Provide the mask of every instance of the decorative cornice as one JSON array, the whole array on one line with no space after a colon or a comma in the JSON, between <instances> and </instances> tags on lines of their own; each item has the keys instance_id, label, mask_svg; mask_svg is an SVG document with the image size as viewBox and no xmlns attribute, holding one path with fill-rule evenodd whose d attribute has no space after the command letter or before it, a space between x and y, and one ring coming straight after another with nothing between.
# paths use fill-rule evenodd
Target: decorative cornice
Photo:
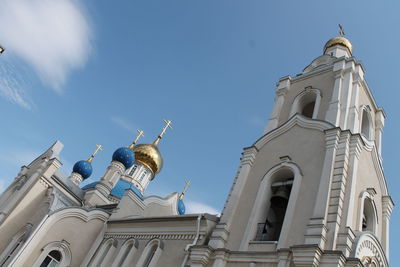
<instances>
[{"instance_id":1,"label":"decorative cornice","mask_svg":"<svg viewBox=\"0 0 400 267\"><path fill-rule=\"evenodd\" d=\"M118 233L105 233L105 238L127 239L148 240L150 240L156 238L164 240L192 240L195 238L195 234L179 233L163 233L157 234L151 233L153 234L145 233L122 233L124 234ZM201 239L206 235L200 235L199 238Z\"/></svg>"},{"instance_id":2,"label":"decorative cornice","mask_svg":"<svg viewBox=\"0 0 400 267\"><path fill-rule=\"evenodd\" d=\"M382 197L383 215L389 218L393 210L394 204L394 203L391 197L387 195Z\"/></svg>"},{"instance_id":3,"label":"decorative cornice","mask_svg":"<svg viewBox=\"0 0 400 267\"><path fill-rule=\"evenodd\" d=\"M287 131L293 127L297 125L303 128L313 129L321 131L324 131L328 129L334 128L335 126L328 122L319 120L311 119L299 114L295 114L286 122L277 128L267 133L256 141L253 145L258 149L259 149L271 140L282 134Z\"/></svg>"}]
</instances>

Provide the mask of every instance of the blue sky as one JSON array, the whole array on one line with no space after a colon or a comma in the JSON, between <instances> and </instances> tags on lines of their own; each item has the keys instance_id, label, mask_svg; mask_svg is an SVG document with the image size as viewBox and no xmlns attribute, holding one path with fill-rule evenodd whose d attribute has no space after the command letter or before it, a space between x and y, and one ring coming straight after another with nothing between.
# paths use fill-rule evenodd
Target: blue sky
<instances>
[{"instance_id":1,"label":"blue sky","mask_svg":"<svg viewBox=\"0 0 400 267\"><path fill-rule=\"evenodd\" d=\"M366 69L366 78L379 105L383 107L388 115L383 136L383 152L385 172L392 197L399 204L399 182L396 169L399 147L397 138L400 134L400 114L398 110L399 88L396 78L400 76L398 47L400 42L400 3L393 1L321 1L205 0L201 1L175 0L142 1L68 0L3 0L0 12L0 43L8 49L0 58L0 118L1 128L0 151L0 189L4 189L16 175L21 165L29 163L56 140L61 140L65 146L62 155L65 173L69 173L74 162L88 157L98 143L105 147L93 161L94 173L87 183L96 180L103 174L115 149L132 141L138 128L146 132L142 142L152 142L163 126L163 119L171 119L175 130L167 132L160 145L165 162L163 170L151 184L147 193L164 195L182 189L187 178L193 183L186 196L187 208L192 211L221 211L238 166L242 148L250 145L259 138L272 108L275 84L281 76L298 74L315 58L321 54L324 43L338 33L337 23L343 24L348 37L353 43L355 57L362 61ZM391 242L391 266L400 266L399 246L396 241L400 236L400 230L394 226L400 223L400 211L396 207L392 215Z\"/></svg>"}]
</instances>

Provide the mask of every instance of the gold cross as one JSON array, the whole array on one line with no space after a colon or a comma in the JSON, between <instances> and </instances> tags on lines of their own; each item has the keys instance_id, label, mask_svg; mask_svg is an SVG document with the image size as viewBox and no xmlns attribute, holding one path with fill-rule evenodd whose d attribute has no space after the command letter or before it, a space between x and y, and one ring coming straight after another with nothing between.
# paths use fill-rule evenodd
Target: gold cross
<instances>
[{"instance_id":1,"label":"gold cross","mask_svg":"<svg viewBox=\"0 0 400 267\"><path fill-rule=\"evenodd\" d=\"M137 129L138 134L132 144L130 145L129 146L130 149L133 149L140 137L143 136L144 138L144 131L139 129L138 131Z\"/></svg>"},{"instance_id":2,"label":"gold cross","mask_svg":"<svg viewBox=\"0 0 400 267\"><path fill-rule=\"evenodd\" d=\"M183 197L188 189L191 183L189 182L191 181L185 181L185 186L181 194L180 193L179 199L182 200L183 198Z\"/></svg>"},{"instance_id":3,"label":"gold cross","mask_svg":"<svg viewBox=\"0 0 400 267\"><path fill-rule=\"evenodd\" d=\"M91 163L93 159L100 149L101 151L102 149L102 145L100 145L96 144L96 149L92 155L88 158L87 162Z\"/></svg>"},{"instance_id":4,"label":"gold cross","mask_svg":"<svg viewBox=\"0 0 400 267\"><path fill-rule=\"evenodd\" d=\"M162 138L165 133L168 127L169 128L172 130L173 129L171 125L171 120L162 120L164 121L166 125L164 126L160 135L160 138Z\"/></svg>"},{"instance_id":5,"label":"gold cross","mask_svg":"<svg viewBox=\"0 0 400 267\"><path fill-rule=\"evenodd\" d=\"M171 120L164 120L165 124L166 124L163 128L161 133L160 134L154 142L153 144L155 145L159 145L158 144L160 140L163 136L168 128L173 129L171 125Z\"/></svg>"},{"instance_id":6,"label":"gold cross","mask_svg":"<svg viewBox=\"0 0 400 267\"><path fill-rule=\"evenodd\" d=\"M345 34L343 26L340 24L338 24L340 31L339 32L340 36L344 36Z\"/></svg>"}]
</instances>

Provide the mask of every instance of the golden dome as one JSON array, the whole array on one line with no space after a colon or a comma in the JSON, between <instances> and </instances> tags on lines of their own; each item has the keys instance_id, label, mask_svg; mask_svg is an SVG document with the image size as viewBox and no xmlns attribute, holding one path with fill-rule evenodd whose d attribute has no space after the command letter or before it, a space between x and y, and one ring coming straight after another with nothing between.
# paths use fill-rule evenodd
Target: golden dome
<instances>
[{"instance_id":1,"label":"golden dome","mask_svg":"<svg viewBox=\"0 0 400 267\"><path fill-rule=\"evenodd\" d=\"M350 52L351 55L352 51L352 45L350 41L346 38L342 36L339 36L332 38L325 44L324 49L324 53L325 53L327 49L331 47L336 45L340 45L346 47Z\"/></svg>"},{"instance_id":2,"label":"golden dome","mask_svg":"<svg viewBox=\"0 0 400 267\"><path fill-rule=\"evenodd\" d=\"M138 144L140 145L136 145L133 149L133 153L134 151L136 161L143 164L152 170L154 174L155 174L159 173L163 165L163 160L160 152L155 144Z\"/></svg>"}]
</instances>

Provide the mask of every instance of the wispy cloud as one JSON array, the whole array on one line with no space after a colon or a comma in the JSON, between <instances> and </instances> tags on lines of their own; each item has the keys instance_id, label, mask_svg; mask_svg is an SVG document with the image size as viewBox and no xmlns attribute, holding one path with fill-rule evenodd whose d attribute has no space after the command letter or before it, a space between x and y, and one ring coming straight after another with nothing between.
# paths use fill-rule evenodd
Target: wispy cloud
<instances>
[{"instance_id":1,"label":"wispy cloud","mask_svg":"<svg viewBox=\"0 0 400 267\"><path fill-rule=\"evenodd\" d=\"M41 154L39 151L27 150L21 149L23 150L3 150L0 154L0 161L8 165L16 166L19 167L23 165L27 165L35 159Z\"/></svg>"},{"instance_id":2,"label":"wispy cloud","mask_svg":"<svg viewBox=\"0 0 400 267\"><path fill-rule=\"evenodd\" d=\"M112 122L116 125L126 130L131 132L135 130L136 128L134 124L130 122L123 118L119 117L111 117L111 122Z\"/></svg>"},{"instance_id":3,"label":"wispy cloud","mask_svg":"<svg viewBox=\"0 0 400 267\"><path fill-rule=\"evenodd\" d=\"M15 69L14 65L8 62L4 61L0 63L0 95L12 103L16 104L28 110L32 109L32 102L26 93L26 85L25 81L22 76Z\"/></svg>"},{"instance_id":4,"label":"wispy cloud","mask_svg":"<svg viewBox=\"0 0 400 267\"><path fill-rule=\"evenodd\" d=\"M71 71L84 65L87 60L90 49L91 31L84 9L78 0L4 0L1 2L0 15L0 29L1 43L5 47L7 52L17 55L34 68L44 82L49 85L58 92L62 92L62 87L68 75ZM27 106L22 97L17 85L10 84L2 89L2 94L22 106Z\"/></svg>"},{"instance_id":5,"label":"wispy cloud","mask_svg":"<svg viewBox=\"0 0 400 267\"><path fill-rule=\"evenodd\" d=\"M187 214L198 213L204 213L215 214L219 215L220 212L216 209L215 208L204 203L199 202L195 201L191 201L187 200L189 201L185 201L186 211Z\"/></svg>"},{"instance_id":6,"label":"wispy cloud","mask_svg":"<svg viewBox=\"0 0 400 267\"><path fill-rule=\"evenodd\" d=\"M263 119L257 116L253 116L255 117L252 117L249 121L250 124L258 128L264 126L266 122L265 119Z\"/></svg>"}]
</instances>

